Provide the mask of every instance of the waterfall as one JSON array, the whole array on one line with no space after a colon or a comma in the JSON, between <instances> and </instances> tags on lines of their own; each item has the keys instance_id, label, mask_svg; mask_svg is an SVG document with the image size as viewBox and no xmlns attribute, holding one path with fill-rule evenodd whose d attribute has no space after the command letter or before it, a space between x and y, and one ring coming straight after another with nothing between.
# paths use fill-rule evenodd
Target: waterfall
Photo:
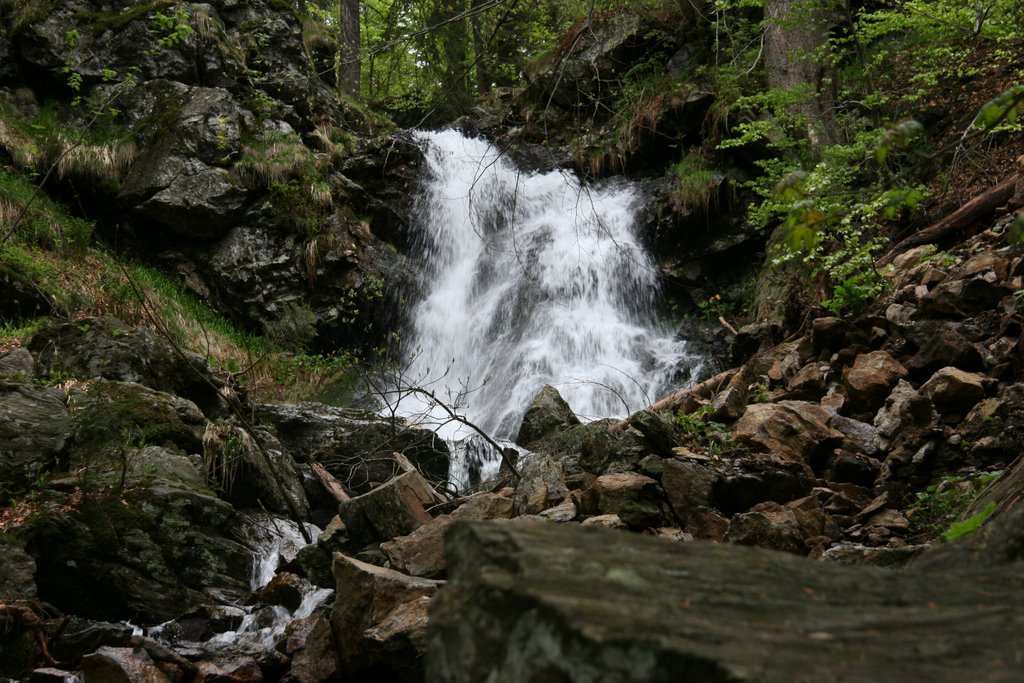
<instances>
[{"instance_id":1,"label":"waterfall","mask_svg":"<svg viewBox=\"0 0 1024 683\"><path fill-rule=\"evenodd\" d=\"M634 216L640 197L636 189L623 181L587 186L569 172L528 173L519 170L490 143L448 131L417 134L424 145L429 175L416 215L419 254L426 264L419 302L415 303L405 338L408 365L401 370L402 382L427 388L442 400L462 405L460 413L494 437L514 438L528 403L546 383L555 387L582 420L624 416L650 404L694 360L654 314L658 289L654 263L635 235ZM422 396L403 397L399 411L452 439L467 434Z\"/></svg>"}]
</instances>

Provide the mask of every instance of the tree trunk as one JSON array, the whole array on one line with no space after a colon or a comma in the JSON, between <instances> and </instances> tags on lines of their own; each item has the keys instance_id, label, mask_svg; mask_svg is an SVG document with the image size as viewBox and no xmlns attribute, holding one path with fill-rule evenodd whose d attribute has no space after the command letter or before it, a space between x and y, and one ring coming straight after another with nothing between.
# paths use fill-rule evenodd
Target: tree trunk
<instances>
[{"instance_id":1,"label":"tree trunk","mask_svg":"<svg viewBox=\"0 0 1024 683\"><path fill-rule=\"evenodd\" d=\"M826 10L820 0L769 0L765 7L764 57L767 87L789 91L803 89L808 92L805 99L790 106L790 112L806 118L807 135L813 147L829 142L831 125L832 93L826 83L832 71L825 62L823 53L829 25Z\"/></svg>"},{"instance_id":2,"label":"tree trunk","mask_svg":"<svg viewBox=\"0 0 1024 683\"><path fill-rule=\"evenodd\" d=\"M337 71L337 87L343 92L354 97L358 97L360 93L360 54L361 50L360 27L360 11L359 0L339 0L339 16L340 38L339 61Z\"/></svg>"}]
</instances>

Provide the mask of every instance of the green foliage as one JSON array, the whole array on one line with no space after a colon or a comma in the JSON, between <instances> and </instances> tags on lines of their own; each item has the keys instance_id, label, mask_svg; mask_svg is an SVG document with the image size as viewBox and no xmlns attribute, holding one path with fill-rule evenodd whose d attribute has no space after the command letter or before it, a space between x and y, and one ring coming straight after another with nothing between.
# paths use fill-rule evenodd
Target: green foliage
<instances>
[{"instance_id":1,"label":"green foliage","mask_svg":"<svg viewBox=\"0 0 1024 683\"><path fill-rule=\"evenodd\" d=\"M977 473L965 476L956 476L948 477L915 494L915 503L909 514L911 524L910 531L912 537L921 542L929 541L941 536L954 531L954 522L1002 472L1001 471ZM982 512L983 516L975 515L969 525L961 522L956 529L968 529L963 534L980 526L992 511Z\"/></svg>"},{"instance_id":2,"label":"green foliage","mask_svg":"<svg viewBox=\"0 0 1024 683\"><path fill-rule=\"evenodd\" d=\"M150 20L152 27L151 31L159 36L157 41L161 46L170 48L184 42L193 32L190 22L190 16L188 10L181 8L169 15L157 12L152 15Z\"/></svg>"},{"instance_id":3,"label":"green foliage","mask_svg":"<svg viewBox=\"0 0 1024 683\"><path fill-rule=\"evenodd\" d=\"M709 417L713 410L712 406L704 406L690 413L665 414L661 416L673 426L683 441L713 453L719 453L732 446L732 435L725 424L713 421Z\"/></svg>"},{"instance_id":4,"label":"green foliage","mask_svg":"<svg viewBox=\"0 0 1024 683\"><path fill-rule=\"evenodd\" d=\"M727 317L732 315L735 311L735 302L724 300L721 294L717 293L704 300L698 302L698 308L700 312L700 316L707 321L714 321L721 317Z\"/></svg>"}]
</instances>

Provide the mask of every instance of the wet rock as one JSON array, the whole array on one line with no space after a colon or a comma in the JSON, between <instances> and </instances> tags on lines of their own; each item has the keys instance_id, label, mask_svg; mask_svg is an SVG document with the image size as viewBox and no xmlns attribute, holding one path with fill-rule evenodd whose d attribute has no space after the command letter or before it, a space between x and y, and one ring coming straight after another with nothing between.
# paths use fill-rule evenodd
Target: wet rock
<instances>
[{"instance_id":1,"label":"wet rock","mask_svg":"<svg viewBox=\"0 0 1024 683\"><path fill-rule=\"evenodd\" d=\"M66 406L66 395L59 389L20 384L0 383L0 492L8 496L22 493L35 482L41 474L53 465L63 450L72 433L72 422Z\"/></svg>"},{"instance_id":2,"label":"wet rock","mask_svg":"<svg viewBox=\"0 0 1024 683\"><path fill-rule=\"evenodd\" d=\"M850 413L874 413L881 405L900 379L907 375L907 370L886 351L875 351L857 356L852 366L843 371L843 383L851 403L849 409Z\"/></svg>"},{"instance_id":3,"label":"wet rock","mask_svg":"<svg viewBox=\"0 0 1024 683\"><path fill-rule=\"evenodd\" d=\"M963 371L954 367L948 367L938 370L920 389L920 393L929 398L941 414L965 413L986 396L986 384L992 381L983 375Z\"/></svg>"},{"instance_id":4,"label":"wet rock","mask_svg":"<svg viewBox=\"0 0 1024 683\"><path fill-rule=\"evenodd\" d=\"M284 680L294 683L323 683L337 675L338 658L329 619L317 615L307 618L311 623L301 646L293 648L290 668Z\"/></svg>"},{"instance_id":5,"label":"wet rock","mask_svg":"<svg viewBox=\"0 0 1024 683\"><path fill-rule=\"evenodd\" d=\"M398 452L405 456L428 481L446 482L450 461L450 453L446 443L431 430L411 428L401 420L393 420L362 410L329 406L317 403L296 404L262 404L255 407L258 419L272 423L285 449L297 459L313 459L319 462L353 494L359 495L401 473L392 453Z\"/></svg>"},{"instance_id":6,"label":"wet rock","mask_svg":"<svg viewBox=\"0 0 1024 683\"><path fill-rule=\"evenodd\" d=\"M101 681L113 683L170 683L169 679L155 664L143 649L101 647L95 653L87 655L82 659L82 668L87 681Z\"/></svg>"},{"instance_id":7,"label":"wet rock","mask_svg":"<svg viewBox=\"0 0 1024 683\"><path fill-rule=\"evenodd\" d=\"M301 578L294 574L285 571L277 573L271 581L258 592L259 600L266 604L283 606L292 612L299 607L304 595L304 584Z\"/></svg>"},{"instance_id":8,"label":"wet rock","mask_svg":"<svg viewBox=\"0 0 1024 683\"><path fill-rule=\"evenodd\" d=\"M263 508L268 512L299 520L308 519L310 510L295 462L283 449L280 443L267 430L256 428L253 433L231 422L222 422L207 428L203 440L204 463L223 490L223 498L239 508Z\"/></svg>"},{"instance_id":9,"label":"wet rock","mask_svg":"<svg viewBox=\"0 0 1024 683\"><path fill-rule=\"evenodd\" d=\"M753 680L769 683L792 683L816 671L841 672L851 681L887 680L897 669L903 678L958 683L990 670L992 661L1004 661L1009 679L1024 673L1024 666L1013 658L1018 643L1004 636L1019 627L1020 580L1013 568L998 568L955 574L892 571L869 567L843 567L756 548L698 543L683 544L600 529L545 525L483 523L454 526L448 540L451 579L433 604L427 658L427 682L466 683L492 678L507 683L547 680L572 681L668 682L679 679L680 672L698 680L719 683ZM908 656L924 643L934 644L927 657ZM893 595L900 596L900 609L892 609Z\"/></svg>"},{"instance_id":10,"label":"wet rock","mask_svg":"<svg viewBox=\"0 0 1024 683\"><path fill-rule=\"evenodd\" d=\"M579 424L579 420L555 388L546 384L531 402L527 408L515 440L517 444L525 447L557 430L563 429Z\"/></svg>"},{"instance_id":11,"label":"wet rock","mask_svg":"<svg viewBox=\"0 0 1024 683\"><path fill-rule=\"evenodd\" d=\"M346 677L382 680L407 681L422 681L422 668L419 661L425 649L428 604L442 582L407 576L396 571L374 566L336 553L333 568L337 584L337 595L331 614L331 621L340 662L340 670Z\"/></svg>"},{"instance_id":12,"label":"wet rock","mask_svg":"<svg viewBox=\"0 0 1024 683\"><path fill-rule=\"evenodd\" d=\"M93 495L72 509L47 508L25 529L26 549L38 563L36 577L40 597L69 613L110 621L125 620L158 623L178 616L197 606L239 599L249 588L252 558L250 549L241 543L241 523L233 508L222 500L193 491L163 486Z\"/></svg>"},{"instance_id":13,"label":"wet rock","mask_svg":"<svg viewBox=\"0 0 1024 683\"><path fill-rule=\"evenodd\" d=\"M522 477L516 485L515 496L515 511L517 515L536 514L561 502L568 494L561 465L547 456L536 456L526 460L522 465L521 471Z\"/></svg>"},{"instance_id":14,"label":"wet rock","mask_svg":"<svg viewBox=\"0 0 1024 683\"><path fill-rule=\"evenodd\" d=\"M636 529L642 529L658 526L661 521L661 512L660 505L663 495L656 481L648 477L635 473L604 474L597 478L593 484L590 493L595 499L598 513L603 515L614 514L630 527Z\"/></svg>"},{"instance_id":15,"label":"wet rock","mask_svg":"<svg viewBox=\"0 0 1024 683\"><path fill-rule=\"evenodd\" d=\"M254 658L246 656L222 658L211 661L205 660L198 663L198 669L195 680L204 683L261 683L263 679L263 674L259 664Z\"/></svg>"},{"instance_id":16,"label":"wet rock","mask_svg":"<svg viewBox=\"0 0 1024 683\"><path fill-rule=\"evenodd\" d=\"M133 628L126 624L87 620L76 616L71 616L62 636L51 644L52 655L60 662L78 662L84 655L94 652L104 646L116 648L123 648L131 645Z\"/></svg>"},{"instance_id":17,"label":"wet rock","mask_svg":"<svg viewBox=\"0 0 1024 683\"><path fill-rule=\"evenodd\" d=\"M341 505L338 511L346 526L349 537L356 545L387 539L408 534L433 519L426 509L434 503L434 494L428 483L415 470L400 475L378 487Z\"/></svg>"}]
</instances>

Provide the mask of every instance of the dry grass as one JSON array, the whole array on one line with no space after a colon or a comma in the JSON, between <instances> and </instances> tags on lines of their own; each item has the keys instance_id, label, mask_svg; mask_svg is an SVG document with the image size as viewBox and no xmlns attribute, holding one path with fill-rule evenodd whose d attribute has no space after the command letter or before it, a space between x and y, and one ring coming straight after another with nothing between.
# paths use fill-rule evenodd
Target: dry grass
<instances>
[{"instance_id":1,"label":"dry grass","mask_svg":"<svg viewBox=\"0 0 1024 683\"><path fill-rule=\"evenodd\" d=\"M113 140L102 143L88 143L76 144L61 136L57 146L51 153L56 158L46 164L55 163L57 176L61 178L84 178L103 183L120 183L137 156L137 148L132 140Z\"/></svg>"}]
</instances>

